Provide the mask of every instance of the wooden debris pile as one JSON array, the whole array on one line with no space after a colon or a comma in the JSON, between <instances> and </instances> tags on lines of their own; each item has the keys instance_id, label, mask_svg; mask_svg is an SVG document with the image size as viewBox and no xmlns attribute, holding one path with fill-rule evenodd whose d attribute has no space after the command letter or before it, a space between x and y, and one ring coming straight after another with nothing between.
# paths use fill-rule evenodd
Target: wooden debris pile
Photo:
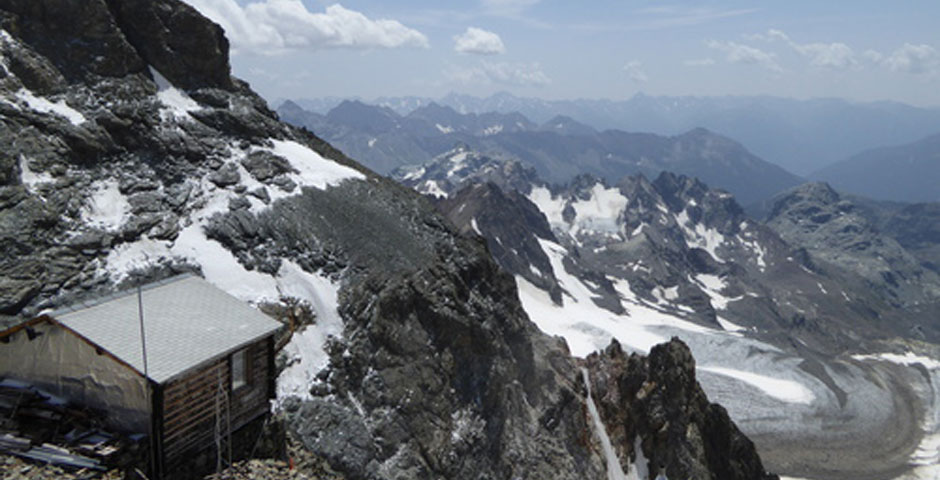
<instances>
[{"instance_id":1,"label":"wooden debris pile","mask_svg":"<svg viewBox=\"0 0 940 480\"><path fill-rule=\"evenodd\" d=\"M103 471L116 467L130 467L138 462L143 435L122 436L108 431L103 427L105 418L104 413L72 405L67 401L21 382L6 379L0 381L0 452L43 464L56 465L71 470Z\"/></svg>"}]
</instances>

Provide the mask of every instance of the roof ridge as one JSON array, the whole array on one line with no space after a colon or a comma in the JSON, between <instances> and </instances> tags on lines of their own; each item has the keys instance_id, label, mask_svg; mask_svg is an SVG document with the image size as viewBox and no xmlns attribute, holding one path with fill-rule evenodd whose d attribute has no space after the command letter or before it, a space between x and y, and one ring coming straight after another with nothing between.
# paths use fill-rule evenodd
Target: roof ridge
<instances>
[{"instance_id":1,"label":"roof ridge","mask_svg":"<svg viewBox=\"0 0 940 480\"><path fill-rule=\"evenodd\" d=\"M140 290L141 292L150 290L193 277L202 278L190 272L183 273L145 284L132 287L97 297L67 305L43 314L54 318L54 317L94 307L117 299L136 294Z\"/></svg>"}]
</instances>

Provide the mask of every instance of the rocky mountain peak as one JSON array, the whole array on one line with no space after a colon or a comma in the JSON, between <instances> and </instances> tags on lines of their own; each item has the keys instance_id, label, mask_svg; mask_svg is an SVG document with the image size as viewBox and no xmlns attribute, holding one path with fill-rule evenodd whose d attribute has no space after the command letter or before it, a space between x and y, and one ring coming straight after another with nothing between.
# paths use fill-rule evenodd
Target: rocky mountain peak
<instances>
[{"instance_id":1,"label":"rocky mountain peak","mask_svg":"<svg viewBox=\"0 0 940 480\"><path fill-rule=\"evenodd\" d=\"M797 204L802 204L810 208L833 205L839 202L841 199L840 195L827 183L823 182L810 182L794 188L777 196L772 202L768 216L768 220L778 217L785 211L792 210ZM801 209L801 213L813 213L811 212L803 212Z\"/></svg>"},{"instance_id":2,"label":"rocky mountain peak","mask_svg":"<svg viewBox=\"0 0 940 480\"><path fill-rule=\"evenodd\" d=\"M50 61L69 83L88 81L96 77L113 78L135 73L145 73L148 66L155 68L173 84L186 90L202 88L233 89L228 56L229 46L221 28L204 17L188 4L175 0L90 0L86 2L38 2L26 0L6 0L0 7L4 10L1 28L30 45L40 55ZM30 84L28 88L45 94L41 84Z\"/></svg>"},{"instance_id":3,"label":"rocky mountain peak","mask_svg":"<svg viewBox=\"0 0 940 480\"><path fill-rule=\"evenodd\" d=\"M326 114L327 122L356 128L357 130L373 135L394 130L399 124L399 117L395 112L386 107L380 107L366 104L358 100L345 100Z\"/></svg>"},{"instance_id":4,"label":"rocky mountain peak","mask_svg":"<svg viewBox=\"0 0 940 480\"><path fill-rule=\"evenodd\" d=\"M601 399L599 408L607 423L615 426L612 435L619 445L630 445L633 438L632 455L648 460L650 477L662 473L671 478L776 479L775 475L767 474L755 453L756 447L731 421L725 409L708 401L696 379L695 362L687 345L676 338L654 347L647 358L625 354L618 342L614 341L603 351L590 355L586 360L596 395ZM715 429L722 431L722 435L705 440L696 432ZM659 470L660 465L667 465L665 473Z\"/></svg>"},{"instance_id":5,"label":"rocky mountain peak","mask_svg":"<svg viewBox=\"0 0 940 480\"><path fill-rule=\"evenodd\" d=\"M424 165L398 168L390 175L409 187L416 188L419 192L441 196L450 196L468 185L491 182L509 191L529 192L533 185L541 183L534 169L524 165L517 160L497 155L489 155L475 150L463 142L457 142L452 149L436 157Z\"/></svg>"}]
</instances>

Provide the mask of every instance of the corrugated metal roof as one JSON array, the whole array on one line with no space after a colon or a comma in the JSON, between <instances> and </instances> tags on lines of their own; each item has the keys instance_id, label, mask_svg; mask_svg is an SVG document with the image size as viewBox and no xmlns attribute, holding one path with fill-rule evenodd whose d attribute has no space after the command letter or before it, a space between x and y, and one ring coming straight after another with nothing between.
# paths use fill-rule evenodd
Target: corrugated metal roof
<instances>
[{"instance_id":1,"label":"corrugated metal roof","mask_svg":"<svg viewBox=\"0 0 940 480\"><path fill-rule=\"evenodd\" d=\"M247 304L233 297L199 277L187 275L141 288L149 377L160 384L192 368L261 338L277 330L282 325ZM132 291L55 312L50 315L56 320L140 371L144 372L137 291Z\"/></svg>"}]
</instances>

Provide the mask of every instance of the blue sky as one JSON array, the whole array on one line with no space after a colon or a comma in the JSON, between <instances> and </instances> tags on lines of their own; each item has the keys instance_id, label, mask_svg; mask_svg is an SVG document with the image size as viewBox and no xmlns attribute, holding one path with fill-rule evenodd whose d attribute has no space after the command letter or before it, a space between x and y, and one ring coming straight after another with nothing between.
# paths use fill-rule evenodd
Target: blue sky
<instances>
[{"instance_id":1,"label":"blue sky","mask_svg":"<svg viewBox=\"0 0 940 480\"><path fill-rule=\"evenodd\" d=\"M233 46L232 70L268 99L336 96L367 98L409 95L440 97L452 91L485 96L500 91L549 99L594 98L626 99L639 92L654 95L772 95L797 98L838 97L859 101L892 100L920 106L940 106L940 1L693 1L679 2L645 1L481 0L446 2L419 0L326 2L317 0L186 0L225 28Z\"/></svg>"}]
</instances>

